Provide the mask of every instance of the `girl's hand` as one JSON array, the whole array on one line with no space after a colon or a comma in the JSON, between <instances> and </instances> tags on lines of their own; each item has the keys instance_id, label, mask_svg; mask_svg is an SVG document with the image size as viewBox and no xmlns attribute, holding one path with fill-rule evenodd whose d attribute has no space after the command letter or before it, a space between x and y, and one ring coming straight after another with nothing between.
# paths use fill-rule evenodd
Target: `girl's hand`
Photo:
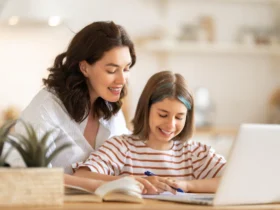
<instances>
[{"instance_id":1,"label":"girl's hand","mask_svg":"<svg viewBox=\"0 0 280 210\"><path fill-rule=\"evenodd\" d=\"M163 193L161 192L168 191L172 193L172 194L176 194L176 189L173 189L171 184L175 185L173 183L173 181L169 180L171 178L167 178L156 176L149 176L147 177L143 177L144 179L148 181L154 186L155 186L158 191L158 193Z\"/></svg>"},{"instance_id":2,"label":"girl's hand","mask_svg":"<svg viewBox=\"0 0 280 210\"><path fill-rule=\"evenodd\" d=\"M145 179L141 177L135 176L130 176L132 177L137 181L139 182L139 185L142 190L142 194L159 194L158 190L157 189L152 183Z\"/></svg>"},{"instance_id":3,"label":"girl's hand","mask_svg":"<svg viewBox=\"0 0 280 210\"><path fill-rule=\"evenodd\" d=\"M174 188L181 188L184 192L188 192L189 190L189 184L188 180L180 180L172 178L167 178L167 179L166 183L170 186Z\"/></svg>"},{"instance_id":4,"label":"girl's hand","mask_svg":"<svg viewBox=\"0 0 280 210\"><path fill-rule=\"evenodd\" d=\"M220 181L220 177L216 177L216 178L205 179L195 180L178 180L170 178L168 179L167 183L171 186L176 188L180 188L185 191L184 192L203 193L214 193L216 192Z\"/></svg>"}]
</instances>

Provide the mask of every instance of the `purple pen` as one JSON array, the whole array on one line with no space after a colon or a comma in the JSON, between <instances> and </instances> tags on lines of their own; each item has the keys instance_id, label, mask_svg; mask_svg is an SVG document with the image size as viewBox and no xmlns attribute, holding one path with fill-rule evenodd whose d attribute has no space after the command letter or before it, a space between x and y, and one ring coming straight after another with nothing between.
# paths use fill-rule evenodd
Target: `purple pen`
<instances>
[{"instance_id":1,"label":"purple pen","mask_svg":"<svg viewBox=\"0 0 280 210\"><path fill-rule=\"evenodd\" d=\"M147 176L157 176L155 174L149 171L145 171L144 174ZM174 189L178 192L184 193L184 191L180 188L175 188L171 187Z\"/></svg>"}]
</instances>

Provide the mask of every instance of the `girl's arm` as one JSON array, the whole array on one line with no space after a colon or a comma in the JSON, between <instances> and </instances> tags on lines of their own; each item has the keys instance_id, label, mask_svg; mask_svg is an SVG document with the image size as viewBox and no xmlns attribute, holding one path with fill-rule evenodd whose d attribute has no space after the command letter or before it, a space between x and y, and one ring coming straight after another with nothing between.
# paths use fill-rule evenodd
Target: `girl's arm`
<instances>
[{"instance_id":1,"label":"girl's arm","mask_svg":"<svg viewBox=\"0 0 280 210\"><path fill-rule=\"evenodd\" d=\"M215 193L218 187L220 180L220 178L219 177L215 177L217 178L205 179L197 180L185 181L185 184L186 192L201 193Z\"/></svg>"},{"instance_id":2,"label":"girl's arm","mask_svg":"<svg viewBox=\"0 0 280 210\"><path fill-rule=\"evenodd\" d=\"M91 172L89 168L85 167L82 167L75 171L74 176L79 177L83 177L91 179L107 181L111 181L121 178L118 176L114 176L103 174L98 173L94 172Z\"/></svg>"},{"instance_id":3,"label":"girl's arm","mask_svg":"<svg viewBox=\"0 0 280 210\"><path fill-rule=\"evenodd\" d=\"M75 171L74 176L79 177L83 177L98 180L108 181L112 181L120 178L119 173L122 168L124 164L125 155L127 150L126 144L124 145L121 135L119 138L115 137L108 140L96 151L91 153L90 157L86 161L78 163L72 165ZM152 194L156 194L157 192L156 188L148 181L140 177L134 177L134 179L141 183L144 187L143 193L147 192Z\"/></svg>"},{"instance_id":4,"label":"girl's arm","mask_svg":"<svg viewBox=\"0 0 280 210\"><path fill-rule=\"evenodd\" d=\"M226 161L222 155L216 154L214 150L210 146L196 142L191 143L192 159L193 174L194 180L176 180L173 182L180 185L177 187L183 188L184 192L205 193L213 193L217 190L220 179L226 164Z\"/></svg>"},{"instance_id":5,"label":"girl's arm","mask_svg":"<svg viewBox=\"0 0 280 210\"><path fill-rule=\"evenodd\" d=\"M121 178L121 176L114 176L96 173L89 170L89 168L84 167L80 167L74 174L74 177L79 178L85 177L88 181L88 179L90 180L95 179L93 180L97 182L108 181L112 181ZM134 176L132 177L144 186L143 193L144 194L158 194L158 191L155 186L154 186L148 181L143 178Z\"/></svg>"},{"instance_id":6,"label":"girl's arm","mask_svg":"<svg viewBox=\"0 0 280 210\"><path fill-rule=\"evenodd\" d=\"M215 193L218 187L220 181L220 177L216 177L216 178L205 179L195 180L175 180L169 179L167 183L171 186L176 188L180 188L185 191L183 192L202 193Z\"/></svg>"}]
</instances>

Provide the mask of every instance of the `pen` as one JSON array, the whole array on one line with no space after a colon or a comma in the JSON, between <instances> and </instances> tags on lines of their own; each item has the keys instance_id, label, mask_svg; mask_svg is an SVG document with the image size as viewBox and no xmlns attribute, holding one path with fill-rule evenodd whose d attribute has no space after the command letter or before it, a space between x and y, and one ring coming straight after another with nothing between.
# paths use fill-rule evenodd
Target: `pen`
<instances>
[{"instance_id":1,"label":"pen","mask_svg":"<svg viewBox=\"0 0 280 210\"><path fill-rule=\"evenodd\" d=\"M148 176L157 176L155 174L149 171L145 171L144 174ZM171 187L174 189L178 192L180 192L184 193L184 192L181 188L177 188Z\"/></svg>"}]
</instances>

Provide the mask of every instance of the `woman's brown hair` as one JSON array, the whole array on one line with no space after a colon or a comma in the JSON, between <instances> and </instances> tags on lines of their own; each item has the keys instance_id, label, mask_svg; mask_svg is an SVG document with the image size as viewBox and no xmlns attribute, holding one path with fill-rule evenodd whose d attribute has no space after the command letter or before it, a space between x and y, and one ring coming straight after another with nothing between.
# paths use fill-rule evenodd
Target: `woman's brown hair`
<instances>
[{"instance_id":1,"label":"woman's brown hair","mask_svg":"<svg viewBox=\"0 0 280 210\"><path fill-rule=\"evenodd\" d=\"M77 122L82 122L88 115L91 107L90 100L89 91L87 86L86 79L80 70L79 63L84 60L89 64L93 64L103 57L104 53L116 47L120 47L125 46L129 48L132 61L130 68L135 64L136 58L134 46L128 35L123 27L112 22L104 22L95 22L85 27L75 35L65 52L57 56L52 67L48 69L50 73L47 79L43 79L44 85L49 89L54 91L60 99L71 117ZM126 94L126 86L124 86L121 92L119 101L115 102L109 102L100 97L93 104L94 109L93 111L93 115L98 118L102 117L107 120L119 111L122 105L122 99Z\"/></svg>"},{"instance_id":2,"label":"woman's brown hair","mask_svg":"<svg viewBox=\"0 0 280 210\"><path fill-rule=\"evenodd\" d=\"M170 71L163 71L153 75L148 81L142 93L138 102L134 119L132 121L134 127L133 134L138 136L144 139L147 139L150 131L149 126L149 119L150 109L151 105L167 98L173 98L177 99L183 103L188 109L185 125L182 131L175 138L180 140L185 141L192 137L193 133L194 125L194 101L191 93L189 92L186 81L182 75L173 73Z\"/></svg>"}]
</instances>

